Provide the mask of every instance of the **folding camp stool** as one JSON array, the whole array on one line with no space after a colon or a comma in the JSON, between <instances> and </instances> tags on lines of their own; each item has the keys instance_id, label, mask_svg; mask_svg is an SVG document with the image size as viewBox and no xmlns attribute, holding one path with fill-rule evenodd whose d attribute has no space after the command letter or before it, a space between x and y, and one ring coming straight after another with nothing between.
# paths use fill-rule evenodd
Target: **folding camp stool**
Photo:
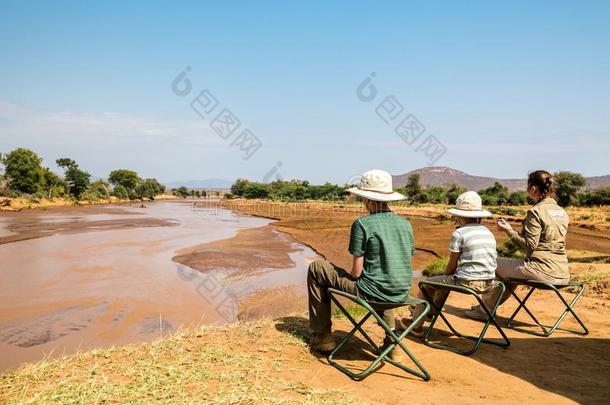
<instances>
[{"instance_id":1,"label":"folding camp stool","mask_svg":"<svg viewBox=\"0 0 610 405\"><path fill-rule=\"evenodd\" d=\"M420 288L427 300L432 303L432 306L436 312L433 316L429 327L426 331L423 337L423 342L427 345L431 347L448 350L463 355L469 355L475 352L482 343L491 344L505 348L510 346L510 341L495 319L495 315L501 299L506 289L505 285L501 281L497 281L488 289L500 288L500 294L494 305L491 309L486 306L479 293L468 287L424 280L419 283ZM475 297L487 316L484 326L478 336L467 335L463 334L456 330L443 313L442 310L451 292L471 295ZM459 338L471 340L475 342L473 346L466 350L461 350L457 348L439 343L434 343L429 340L434 326L439 317L443 320L453 334ZM433 298L424 287L425 285L437 290L446 290L447 294L439 304L435 304ZM490 325L493 324L500 334L502 339L499 341L485 338L485 335Z\"/></svg>"},{"instance_id":2,"label":"folding camp stool","mask_svg":"<svg viewBox=\"0 0 610 405\"><path fill-rule=\"evenodd\" d=\"M507 327L514 330L538 336L548 337L557 329L581 335L586 335L590 332L574 311L574 306L585 290L585 283L577 281L571 281L566 285L558 286L540 281L517 279L507 279L506 281L509 285L509 289L512 295L519 303L519 305L507 321ZM564 305L566 309L556 322L552 325L546 325L539 322L538 320L526 306L527 301L536 289L541 290L549 290L554 291ZM541 328L542 332L539 332L513 326L512 322L521 309L525 310L537 326ZM571 313L581 326L583 331L558 327L568 314ZM569 304L559 291L569 287L577 288L577 293ZM530 288L522 301L515 291L517 285L526 286Z\"/></svg>"},{"instance_id":3,"label":"folding camp stool","mask_svg":"<svg viewBox=\"0 0 610 405\"><path fill-rule=\"evenodd\" d=\"M430 309L430 305L421 299L410 297L404 303L388 303L382 302L366 301L357 296L330 287L328 291L332 300L346 317L354 326L352 330L341 340L337 346L328 356L329 363L350 377L355 380L361 380L369 376L382 361L386 361L405 371L418 377L426 381L430 380L430 375L426 368L421 364L402 341L412 330L413 325L397 336L377 312L380 311L390 310L404 306L424 304L425 310L417 320L423 319ZM367 368L359 373L355 373L343 366L337 363L334 358L338 351L349 341L356 331L360 332L375 350L377 356ZM387 336L391 337L392 343L388 345L382 350L361 327L372 315L384 330ZM337 298L337 296L341 296L364 308L369 312L359 321L355 320ZM416 366L417 370L409 367L400 362L390 358L389 353L398 345L407 355Z\"/></svg>"}]
</instances>

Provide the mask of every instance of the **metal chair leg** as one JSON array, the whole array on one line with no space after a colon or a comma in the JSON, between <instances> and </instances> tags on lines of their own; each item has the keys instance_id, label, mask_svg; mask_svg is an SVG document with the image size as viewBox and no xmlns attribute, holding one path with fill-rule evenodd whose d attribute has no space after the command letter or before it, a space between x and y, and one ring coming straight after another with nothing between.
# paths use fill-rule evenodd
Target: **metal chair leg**
<instances>
[{"instance_id":1,"label":"metal chair leg","mask_svg":"<svg viewBox=\"0 0 610 405\"><path fill-rule=\"evenodd\" d=\"M447 294L438 306L434 303L433 296L424 288L419 287L428 301L431 302L436 312L432 319L430 324L423 337L423 342L427 345L431 347L447 350L464 355L469 355L475 352L482 343L491 344L505 348L510 346L510 341L495 319L495 314L505 290L504 284L500 283L501 292L491 311L477 293L470 289L465 287L433 283L422 282L419 284L430 285L439 289L449 290ZM449 296L452 291L473 295L484 310L487 316L487 320L478 336L466 335L456 330L443 313L442 310ZM443 320L453 334L459 338L471 340L475 342L472 347L467 350L461 350L457 348L439 343L434 343L430 341L430 337L435 324L439 317ZM502 340L498 341L485 338L485 335L492 324L500 333Z\"/></svg>"},{"instance_id":2,"label":"metal chair leg","mask_svg":"<svg viewBox=\"0 0 610 405\"><path fill-rule=\"evenodd\" d=\"M361 380L365 378L375 371L377 367L382 361L386 361L398 367L406 372L416 376L427 382L431 377L428 371L410 351L402 341L410 332L412 328L409 328L399 335L395 334L373 308L365 302L356 297L346 293L329 289L329 294L332 300L351 323L354 327L341 341L333 351L328 356L329 363L350 377L355 380ZM377 356L366 369L358 373L355 373L335 361L334 357L341 349L353 336L356 332L360 332L375 350ZM363 330L362 326L372 315L385 331L386 335L392 339L392 343L388 345L382 350L376 345L367 333ZM353 302L365 308L368 312L360 321L356 321L339 301L335 296L336 293L349 299ZM409 367L398 361L390 359L388 355L397 345L402 349L418 368L417 370ZM429 304L421 317L422 320L429 310Z\"/></svg>"},{"instance_id":3,"label":"metal chair leg","mask_svg":"<svg viewBox=\"0 0 610 405\"><path fill-rule=\"evenodd\" d=\"M531 288L525 297L522 301L516 293L514 288L510 288L511 294L520 304L509 318L507 322L507 327L513 330L538 336L547 337L551 335L556 330L561 330L581 335L586 335L589 333L588 329L574 311L574 306L584 292L585 288L584 284L577 285L578 291L570 303L567 302L558 288L551 284L543 284L549 289L554 291L564 305L566 309L553 325L542 324L532 313L527 307L526 303L536 288L535 286L527 285ZM535 323L543 332L538 332L514 326L512 322L521 309L524 309ZM583 331L567 328L563 328L559 326L570 312L581 327Z\"/></svg>"}]
</instances>

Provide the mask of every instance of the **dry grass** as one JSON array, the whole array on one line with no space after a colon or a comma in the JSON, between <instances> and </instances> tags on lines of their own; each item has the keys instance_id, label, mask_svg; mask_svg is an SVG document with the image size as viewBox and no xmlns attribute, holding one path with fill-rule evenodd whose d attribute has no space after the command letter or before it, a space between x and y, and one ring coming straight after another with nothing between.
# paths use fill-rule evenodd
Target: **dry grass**
<instances>
[{"instance_id":1,"label":"dry grass","mask_svg":"<svg viewBox=\"0 0 610 405\"><path fill-rule=\"evenodd\" d=\"M321 389L284 378L285 354L288 346L306 354L307 349L302 336L289 332L277 333L271 338L265 336L266 331L275 329L274 321L265 320L222 327L206 327L190 331L181 331L170 337L151 343L91 351L53 360L47 360L0 374L0 403L168 403L292 403L307 404L330 403L351 403L355 400L341 390Z\"/></svg>"}]
</instances>

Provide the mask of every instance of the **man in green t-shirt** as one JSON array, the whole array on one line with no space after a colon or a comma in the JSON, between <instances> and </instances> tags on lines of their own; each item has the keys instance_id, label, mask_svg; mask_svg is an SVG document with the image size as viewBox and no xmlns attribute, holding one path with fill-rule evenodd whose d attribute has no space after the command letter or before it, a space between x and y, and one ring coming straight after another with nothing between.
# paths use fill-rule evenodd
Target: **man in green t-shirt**
<instances>
[{"instance_id":1,"label":"man in green t-shirt","mask_svg":"<svg viewBox=\"0 0 610 405\"><path fill-rule=\"evenodd\" d=\"M389 208L387 202L405 199L403 195L392 190L392 179L389 173L379 170L371 170L364 173L358 187L350 188L349 192L363 199L369 215L356 219L351 228L349 251L353 257L352 269L348 271L336 267L324 260L318 260L311 263L308 270L309 312L312 350L327 352L335 349L336 343L331 332L331 303L327 288L338 289L371 301L396 303L405 301L409 294L412 278L412 259L415 249L411 224L407 219L393 213ZM384 311L381 315L390 328L394 329L394 318L393 311Z\"/></svg>"}]
</instances>

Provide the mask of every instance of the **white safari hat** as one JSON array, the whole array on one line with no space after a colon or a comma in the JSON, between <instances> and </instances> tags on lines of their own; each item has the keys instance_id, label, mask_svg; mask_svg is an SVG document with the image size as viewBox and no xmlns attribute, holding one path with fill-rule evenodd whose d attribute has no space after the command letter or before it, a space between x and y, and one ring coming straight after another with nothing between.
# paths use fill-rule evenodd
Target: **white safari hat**
<instances>
[{"instance_id":1,"label":"white safari hat","mask_svg":"<svg viewBox=\"0 0 610 405\"><path fill-rule=\"evenodd\" d=\"M381 170L369 170L361 175L360 183L357 187L353 187L347 190L349 192L357 196L371 200L384 202L402 200L406 198L405 196L397 192L394 192L392 186L392 177L388 172Z\"/></svg>"},{"instance_id":2,"label":"white safari hat","mask_svg":"<svg viewBox=\"0 0 610 405\"><path fill-rule=\"evenodd\" d=\"M468 191L458 196L455 207L447 210L451 215L469 218L476 218L491 217L492 213L482 209L482 203L481 198L475 191Z\"/></svg>"}]
</instances>

